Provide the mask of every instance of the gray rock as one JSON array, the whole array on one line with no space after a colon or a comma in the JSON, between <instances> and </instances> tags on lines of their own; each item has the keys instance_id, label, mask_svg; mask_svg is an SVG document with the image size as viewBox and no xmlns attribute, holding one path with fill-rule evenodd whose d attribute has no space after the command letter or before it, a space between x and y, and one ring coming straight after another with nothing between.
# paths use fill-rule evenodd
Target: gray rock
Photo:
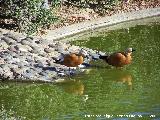
<instances>
[{"instance_id":1,"label":"gray rock","mask_svg":"<svg viewBox=\"0 0 160 120\"><path fill-rule=\"evenodd\" d=\"M20 42L21 41L20 36L21 35L16 35L12 33L6 33L5 36L10 38L18 42Z\"/></svg>"},{"instance_id":2,"label":"gray rock","mask_svg":"<svg viewBox=\"0 0 160 120\"><path fill-rule=\"evenodd\" d=\"M36 79L36 75L32 73L22 73L22 76L26 79L35 80Z\"/></svg>"},{"instance_id":3,"label":"gray rock","mask_svg":"<svg viewBox=\"0 0 160 120\"><path fill-rule=\"evenodd\" d=\"M6 64L0 67L2 68L4 72L8 72L9 71L10 73L10 64Z\"/></svg>"},{"instance_id":4,"label":"gray rock","mask_svg":"<svg viewBox=\"0 0 160 120\"><path fill-rule=\"evenodd\" d=\"M33 43L33 38L31 37L27 37L23 40L29 41L27 42Z\"/></svg>"},{"instance_id":5,"label":"gray rock","mask_svg":"<svg viewBox=\"0 0 160 120\"><path fill-rule=\"evenodd\" d=\"M25 65L23 62L19 62L18 64L17 62L18 68L22 69Z\"/></svg>"},{"instance_id":6,"label":"gray rock","mask_svg":"<svg viewBox=\"0 0 160 120\"><path fill-rule=\"evenodd\" d=\"M6 37L2 37L1 39L5 41L8 45L11 45L16 43L17 42L12 39L13 38Z\"/></svg>"},{"instance_id":7,"label":"gray rock","mask_svg":"<svg viewBox=\"0 0 160 120\"><path fill-rule=\"evenodd\" d=\"M2 57L0 60L0 65L3 64L5 64L6 63L4 59Z\"/></svg>"},{"instance_id":8,"label":"gray rock","mask_svg":"<svg viewBox=\"0 0 160 120\"><path fill-rule=\"evenodd\" d=\"M16 52L17 50L14 45L12 45L7 49L10 50L12 52Z\"/></svg>"},{"instance_id":9,"label":"gray rock","mask_svg":"<svg viewBox=\"0 0 160 120\"><path fill-rule=\"evenodd\" d=\"M17 45L16 44L15 49L22 52L27 52L32 50L32 48L26 45Z\"/></svg>"},{"instance_id":10,"label":"gray rock","mask_svg":"<svg viewBox=\"0 0 160 120\"><path fill-rule=\"evenodd\" d=\"M50 48L55 48L56 45L53 43L52 43L48 45Z\"/></svg>"},{"instance_id":11,"label":"gray rock","mask_svg":"<svg viewBox=\"0 0 160 120\"><path fill-rule=\"evenodd\" d=\"M33 48L32 49L31 52L34 53L39 54L39 53L44 51L43 48L38 47L40 46L34 45L36 46L33 45L29 47Z\"/></svg>"},{"instance_id":12,"label":"gray rock","mask_svg":"<svg viewBox=\"0 0 160 120\"><path fill-rule=\"evenodd\" d=\"M43 50L47 53L50 53L55 51L55 49L53 48L46 48Z\"/></svg>"},{"instance_id":13,"label":"gray rock","mask_svg":"<svg viewBox=\"0 0 160 120\"><path fill-rule=\"evenodd\" d=\"M4 41L0 41L0 49L4 49L3 50L8 48L10 46Z\"/></svg>"},{"instance_id":14,"label":"gray rock","mask_svg":"<svg viewBox=\"0 0 160 120\"><path fill-rule=\"evenodd\" d=\"M42 68L36 67L38 68L32 68L38 73L39 73L43 71Z\"/></svg>"},{"instance_id":15,"label":"gray rock","mask_svg":"<svg viewBox=\"0 0 160 120\"><path fill-rule=\"evenodd\" d=\"M29 41L25 40L21 40L21 44L24 45L29 45L29 47L32 43Z\"/></svg>"}]
</instances>

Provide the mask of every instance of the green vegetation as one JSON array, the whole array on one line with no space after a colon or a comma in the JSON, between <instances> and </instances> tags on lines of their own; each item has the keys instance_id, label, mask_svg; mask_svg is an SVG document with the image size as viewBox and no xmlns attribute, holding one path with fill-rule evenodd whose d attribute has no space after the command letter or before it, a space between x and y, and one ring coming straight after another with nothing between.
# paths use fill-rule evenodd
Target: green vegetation
<instances>
[{"instance_id":1,"label":"green vegetation","mask_svg":"<svg viewBox=\"0 0 160 120\"><path fill-rule=\"evenodd\" d=\"M88 8L92 9L96 12L100 14L103 14L106 10L110 9L109 10L113 9L113 7L117 5L117 3L121 1L122 0L69 0L67 1L71 4L73 4L80 7Z\"/></svg>"},{"instance_id":2,"label":"green vegetation","mask_svg":"<svg viewBox=\"0 0 160 120\"><path fill-rule=\"evenodd\" d=\"M50 25L55 23L56 21L57 23L58 18L55 14L55 12L57 8L57 6L64 4L65 5L73 5L74 7L87 8L93 9L96 12L100 14L102 14L107 9L112 9L114 5L115 6L118 1L119 0L107 0L109 1L101 0L102 1L96 0L66 0L64 3L62 0L2 0L0 3L0 19L9 19L10 21L12 20L14 21L13 25L16 26L16 27L19 32L23 32L28 34L32 34L37 31L38 27L40 29L45 29L49 28Z\"/></svg>"},{"instance_id":3,"label":"green vegetation","mask_svg":"<svg viewBox=\"0 0 160 120\"><path fill-rule=\"evenodd\" d=\"M53 23L58 19L55 15L52 9L58 5L59 5L59 0L52 0L51 4L51 8L47 2L45 4L45 0L7 0L2 2L1 3L1 9L3 8L4 12L2 16L4 17L5 16L10 18L14 20L18 27L18 29L20 32L24 32L28 34L32 34L33 33L39 28L44 28L44 29L48 27L49 25ZM3 7L2 6L3 3Z\"/></svg>"}]
</instances>

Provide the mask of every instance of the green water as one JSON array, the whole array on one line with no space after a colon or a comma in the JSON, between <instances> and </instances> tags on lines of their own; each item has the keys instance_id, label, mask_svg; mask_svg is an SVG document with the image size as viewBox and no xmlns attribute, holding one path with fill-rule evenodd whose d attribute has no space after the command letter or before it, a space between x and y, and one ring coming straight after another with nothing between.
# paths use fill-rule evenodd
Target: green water
<instances>
[{"instance_id":1,"label":"green water","mask_svg":"<svg viewBox=\"0 0 160 120\"><path fill-rule=\"evenodd\" d=\"M104 62L100 60L90 64L95 64L96 67L91 68L85 73L78 75L63 83L53 84L40 84L18 83L0 83L0 119L5 120L19 120L23 119L32 120L64 120L81 120L85 119L98 120L106 119L121 120L140 120L160 120L160 24L152 24L150 25L141 25L127 29L122 29L108 32L104 32L96 37L91 37L86 40L81 40L73 43L74 44L87 47L98 50L104 51L108 53L116 51L123 50L129 47L135 48L136 50L133 55L133 63L121 69L117 69L109 66Z\"/></svg>"}]
</instances>

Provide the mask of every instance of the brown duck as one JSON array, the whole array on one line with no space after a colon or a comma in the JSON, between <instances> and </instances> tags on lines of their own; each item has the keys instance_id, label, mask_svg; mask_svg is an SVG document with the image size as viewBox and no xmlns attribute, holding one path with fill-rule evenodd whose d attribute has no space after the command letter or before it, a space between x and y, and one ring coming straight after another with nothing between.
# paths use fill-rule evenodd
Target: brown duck
<instances>
[{"instance_id":1,"label":"brown duck","mask_svg":"<svg viewBox=\"0 0 160 120\"><path fill-rule=\"evenodd\" d=\"M79 53L73 53L62 55L61 56L59 60L56 60L56 62L64 65L68 67L77 67L83 63L84 62L84 58L86 55L87 54L86 51L82 50L80 50Z\"/></svg>"},{"instance_id":2,"label":"brown duck","mask_svg":"<svg viewBox=\"0 0 160 120\"><path fill-rule=\"evenodd\" d=\"M110 65L117 67L124 67L122 66L130 64L132 60L132 56L131 56L133 51L135 51L135 49L129 48L125 51L123 52L116 52L112 54L103 56L100 56L99 58L104 60L105 61Z\"/></svg>"},{"instance_id":3,"label":"brown duck","mask_svg":"<svg viewBox=\"0 0 160 120\"><path fill-rule=\"evenodd\" d=\"M70 54L65 55L63 59L64 59L62 63L64 65L68 67L77 67L79 65L83 63L83 55L79 54L72 53Z\"/></svg>"}]
</instances>

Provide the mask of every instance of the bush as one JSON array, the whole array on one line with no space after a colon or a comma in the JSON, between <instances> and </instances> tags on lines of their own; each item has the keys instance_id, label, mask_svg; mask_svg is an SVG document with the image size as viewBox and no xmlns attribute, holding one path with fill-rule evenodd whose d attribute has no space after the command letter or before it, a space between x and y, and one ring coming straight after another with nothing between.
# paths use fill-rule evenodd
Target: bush
<instances>
[{"instance_id":1,"label":"bush","mask_svg":"<svg viewBox=\"0 0 160 120\"><path fill-rule=\"evenodd\" d=\"M7 16L11 16L12 19L16 20L16 24L18 25L18 29L20 32L24 32L28 34L31 34L35 32L39 28L46 28L51 24L55 22L58 18L54 15L53 8L59 4L59 0L52 0L52 5L50 8L47 2L49 0L4 0L3 2L3 6L5 6L5 15Z\"/></svg>"},{"instance_id":2,"label":"bush","mask_svg":"<svg viewBox=\"0 0 160 120\"><path fill-rule=\"evenodd\" d=\"M69 4L70 3L74 3L73 4L78 6L81 7L85 7L93 9L95 12L102 14L107 10L112 10L114 6L115 6L122 0L67 0Z\"/></svg>"}]
</instances>

